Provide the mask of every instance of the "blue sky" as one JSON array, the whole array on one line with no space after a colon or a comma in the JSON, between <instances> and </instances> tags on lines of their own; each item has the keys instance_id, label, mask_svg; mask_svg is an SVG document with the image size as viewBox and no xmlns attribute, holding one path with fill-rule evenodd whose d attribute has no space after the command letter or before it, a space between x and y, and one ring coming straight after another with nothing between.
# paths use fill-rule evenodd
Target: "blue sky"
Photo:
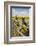
<instances>
[{"instance_id":1,"label":"blue sky","mask_svg":"<svg viewBox=\"0 0 36 46\"><path fill-rule=\"evenodd\" d=\"M12 8L12 14L13 16L18 15L23 15L21 16L25 15L29 15L29 9L27 8Z\"/></svg>"}]
</instances>

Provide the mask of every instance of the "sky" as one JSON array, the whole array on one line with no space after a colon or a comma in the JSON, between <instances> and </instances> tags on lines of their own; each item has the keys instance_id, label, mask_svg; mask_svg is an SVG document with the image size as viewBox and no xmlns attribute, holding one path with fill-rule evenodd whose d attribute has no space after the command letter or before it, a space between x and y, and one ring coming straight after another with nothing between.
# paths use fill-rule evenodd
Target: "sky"
<instances>
[{"instance_id":1,"label":"sky","mask_svg":"<svg viewBox=\"0 0 36 46\"><path fill-rule=\"evenodd\" d=\"M17 16L21 15L24 16L25 15L29 15L29 8L12 8L12 16L19 15Z\"/></svg>"}]
</instances>

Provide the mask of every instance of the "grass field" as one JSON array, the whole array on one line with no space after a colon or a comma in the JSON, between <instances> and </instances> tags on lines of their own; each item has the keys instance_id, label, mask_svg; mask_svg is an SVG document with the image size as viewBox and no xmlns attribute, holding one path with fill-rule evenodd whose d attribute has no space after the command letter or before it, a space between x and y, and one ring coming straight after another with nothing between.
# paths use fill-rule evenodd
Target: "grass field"
<instances>
[{"instance_id":1,"label":"grass field","mask_svg":"<svg viewBox=\"0 0 36 46\"><path fill-rule=\"evenodd\" d=\"M29 36L29 16L13 16L12 19L12 26L11 37L13 36L13 37L17 36L15 37L20 36Z\"/></svg>"}]
</instances>

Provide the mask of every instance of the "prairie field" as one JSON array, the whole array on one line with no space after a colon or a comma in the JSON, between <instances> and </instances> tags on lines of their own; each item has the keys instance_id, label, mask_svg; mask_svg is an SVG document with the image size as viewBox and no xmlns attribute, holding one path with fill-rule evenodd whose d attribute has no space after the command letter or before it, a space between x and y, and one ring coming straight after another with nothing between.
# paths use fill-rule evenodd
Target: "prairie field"
<instances>
[{"instance_id":1,"label":"prairie field","mask_svg":"<svg viewBox=\"0 0 36 46\"><path fill-rule=\"evenodd\" d=\"M29 36L29 16L12 16L11 20L12 18L12 24L11 27L12 25L11 37L15 37L22 36Z\"/></svg>"}]
</instances>

